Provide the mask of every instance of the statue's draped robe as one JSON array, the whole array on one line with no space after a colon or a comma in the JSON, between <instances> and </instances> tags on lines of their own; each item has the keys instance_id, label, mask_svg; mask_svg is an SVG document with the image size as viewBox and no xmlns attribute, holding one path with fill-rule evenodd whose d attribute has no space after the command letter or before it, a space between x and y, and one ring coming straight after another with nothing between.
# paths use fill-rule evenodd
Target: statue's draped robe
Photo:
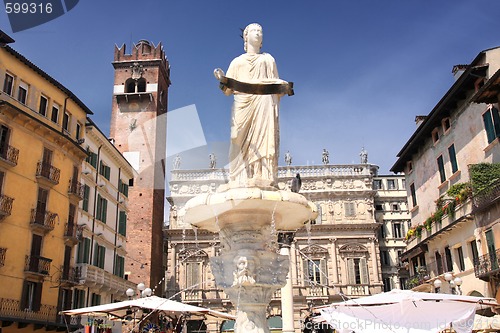
<instances>
[{"instance_id":1,"label":"statue's draped robe","mask_svg":"<svg viewBox=\"0 0 500 333\"><path fill-rule=\"evenodd\" d=\"M250 178L261 184L276 185L279 145L279 95L256 95L243 93L235 91L231 125L230 168L230 180L241 185L248 185ZM260 54L243 54L232 61L227 72L226 76L242 82L266 84L273 83L284 83L279 79L275 60L271 55L264 53Z\"/></svg>"}]
</instances>

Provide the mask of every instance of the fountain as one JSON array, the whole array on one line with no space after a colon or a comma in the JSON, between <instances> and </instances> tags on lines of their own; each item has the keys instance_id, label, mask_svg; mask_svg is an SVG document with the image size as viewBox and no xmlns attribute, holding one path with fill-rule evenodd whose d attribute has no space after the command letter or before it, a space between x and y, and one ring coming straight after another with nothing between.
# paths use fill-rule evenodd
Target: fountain
<instances>
[{"instance_id":1,"label":"fountain","mask_svg":"<svg viewBox=\"0 0 500 333\"><path fill-rule=\"evenodd\" d=\"M278 110L279 100L284 94L293 95L293 84L279 79L274 58L268 54L260 52L262 44L262 27L256 23L248 25L244 31L245 53L232 61L226 75L218 68L214 73L226 95L234 94L234 102L232 110L230 159L230 181L215 192L196 196L186 203L184 221L197 228L219 233L222 254L211 259L212 271L219 286L223 288L237 310L235 333L267 333L266 309L275 291L285 285L289 269L289 256L277 254L277 231L295 231L315 216L316 207L300 194L277 189L277 160L279 149Z\"/></svg>"}]
</instances>

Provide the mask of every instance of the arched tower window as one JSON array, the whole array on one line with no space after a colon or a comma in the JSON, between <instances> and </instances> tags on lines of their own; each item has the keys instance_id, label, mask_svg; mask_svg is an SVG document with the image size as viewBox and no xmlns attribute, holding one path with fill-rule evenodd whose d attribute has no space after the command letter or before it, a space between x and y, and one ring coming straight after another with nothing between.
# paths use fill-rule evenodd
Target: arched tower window
<instances>
[{"instance_id":1,"label":"arched tower window","mask_svg":"<svg viewBox=\"0 0 500 333\"><path fill-rule=\"evenodd\" d=\"M135 93L136 82L135 80L130 78L130 79L127 80L125 84L125 92L128 93Z\"/></svg>"},{"instance_id":2,"label":"arched tower window","mask_svg":"<svg viewBox=\"0 0 500 333\"><path fill-rule=\"evenodd\" d=\"M140 78L137 82L137 92L146 92L146 80L144 78Z\"/></svg>"}]
</instances>

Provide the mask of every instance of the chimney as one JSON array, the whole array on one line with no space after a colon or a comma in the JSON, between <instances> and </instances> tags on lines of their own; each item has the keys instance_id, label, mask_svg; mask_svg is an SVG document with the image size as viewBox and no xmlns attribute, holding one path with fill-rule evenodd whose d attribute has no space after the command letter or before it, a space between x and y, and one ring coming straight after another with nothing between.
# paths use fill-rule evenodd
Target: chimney
<instances>
[{"instance_id":1,"label":"chimney","mask_svg":"<svg viewBox=\"0 0 500 333\"><path fill-rule=\"evenodd\" d=\"M468 66L469 65L462 64L457 65L453 66L452 73L454 77L455 81L464 73Z\"/></svg>"},{"instance_id":2,"label":"chimney","mask_svg":"<svg viewBox=\"0 0 500 333\"><path fill-rule=\"evenodd\" d=\"M415 122L418 128L421 124L422 124L427 117L428 116L421 115L419 115L415 117Z\"/></svg>"}]
</instances>

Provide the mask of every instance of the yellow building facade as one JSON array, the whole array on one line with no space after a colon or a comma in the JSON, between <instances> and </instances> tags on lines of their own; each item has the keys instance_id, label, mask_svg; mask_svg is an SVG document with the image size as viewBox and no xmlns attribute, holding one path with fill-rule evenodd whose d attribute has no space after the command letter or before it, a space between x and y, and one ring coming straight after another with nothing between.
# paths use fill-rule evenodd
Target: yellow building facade
<instances>
[{"instance_id":1,"label":"yellow building facade","mask_svg":"<svg viewBox=\"0 0 500 333\"><path fill-rule=\"evenodd\" d=\"M73 267L77 225L76 218L79 203L83 196L83 187L79 180L82 162L87 155L83 146L86 117L92 112L70 91L12 48L7 45L0 48L0 328L1 333L57 330L61 331L72 325L57 313L63 309L70 308L72 289L77 282Z\"/></svg>"}]
</instances>

